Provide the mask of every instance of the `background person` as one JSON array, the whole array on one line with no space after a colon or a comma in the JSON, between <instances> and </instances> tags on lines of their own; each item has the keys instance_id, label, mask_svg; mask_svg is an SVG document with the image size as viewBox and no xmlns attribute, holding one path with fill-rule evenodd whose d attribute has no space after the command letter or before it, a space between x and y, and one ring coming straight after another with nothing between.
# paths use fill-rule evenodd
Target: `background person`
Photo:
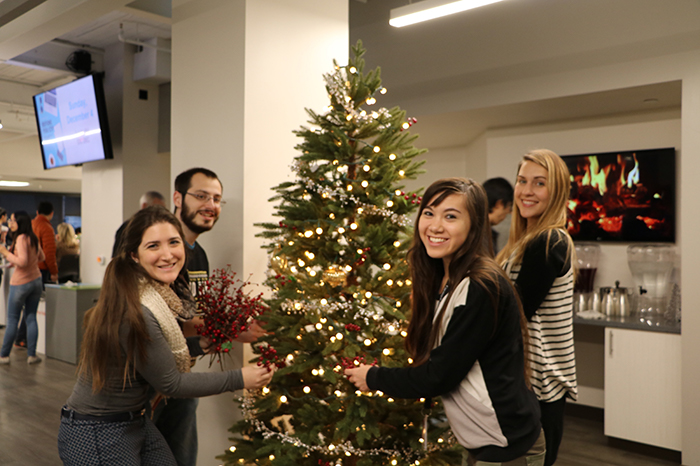
<instances>
[{"instance_id":1,"label":"background person","mask_svg":"<svg viewBox=\"0 0 700 466\"><path fill-rule=\"evenodd\" d=\"M63 222L57 226L56 245L56 255L58 266L58 283L64 283L68 281L76 282L80 282L80 252L79 241L71 224Z\"/></svg>"},{"instance_id":2,"label":"background person","mask_svg":"<svg viewBox=\"0 0 700 466\"><path fill-rule=\"evenodd\" d=\"M165 207L165 199L163 195L156 191L148 191L141 196L139 203L139 210L140 210L153 205L159 205ZM115 239L112 252L112 257L114 257L118 254L118 250L121 245L123 233L130 219L125 220L115 234Z\"/></svg>"},{"instance_id":3,"label":"background person","mask_svg":"<svg viewBox=\"0 0 700 466\"><path fill-rule=\"evenodd\" d=\"M56 253L55 234L51 222L54 215L54 207L49 201L41 201L37 208L36 217L31 221L32 228L39 242L39 247L44 251L44 259L39 262L39 267L42 278L42 284L49 283L56 283L58 280L58 268L56 258ZM27 346L27 327L26 316L23 314L17 332L14 346L18 348L23 348Z\"/></svg>"},{"instance_id":4,"label":"background person","mask_svg":"<svg viewBox=\"0 0 700 466\"><path fill-rule=\"evenodd\" d=\"M498 243L500 233L493 228L501 223L512 212L513 198L513 188L509 181L504 178L497 177L488 179L483 183L483 187L486 192L488 200L488 216L491 229L494 256L498 253L500 249Z\"/></svg>"},{"instance_id":5,"label":"background person","mask_svg":"<svg viewBox=\"0 0 700 466\"><path fill-rule=\"evenodd\" d=\"M496 464L541 465L544 460L544 438L540 424L537 400L527 384L523 344L527 324L514 289L488 249L489 230L486 195L482 187L469 179L449 178L436 181L426 191L421 202L409 256L413 284L412 311L405 345L415 362L408 368L388 368L363 365L345 371L351 381L362 391L379 390L392 397L415 398L441 396L452 431L459 442L468 450L468 465Z\"/></svg>"},{"instance_id":6,"label":"background person","mask_svg":"<svg viewBox=\"0 0 700 466\"><path fill-rule=\"evenodd\" d=\"M17 211L11 215L9 226L15 237L11 252L4 245L0 245L0 252L15 268L10 281L10 289L7 306L8 321L0 354L0 364L10 364L10 352L18 330L18 325L22 311L26 322L28 363L33 364L41 362L41 358L37 357L36 352L38 333L36 314L43 289L41 275L38 265L44 258L44 254L32 229L31 219L25 211Z\"/></svg>"},{"instance_id":7,"label":"background person","mask_svg":"<svg viewBox=\"0 0 700 466\"><path fill-rule=\"evenodd\" d=\"M220 372L190 373L191 358L176 318L187 318L187 308L169 286L177 279L185 261L184 239L179 222L170 212L160 206L151 206L136 213L125 230L124 243L119 254L108 265L97 305L86 313L84 334L79 365L79 378L63 410L58 440L59 454L65 465L104 464L176 465L176 461L163 438L148 416L142 415L153 390L168 396L179 397L205 396L246 388L259 388L271 381L272 373L264 367L248 366L242 369Z\"/></svg>"},{"instance_id":8,"label":"background person","mask_svg":"<svg viewBox=\"0 0 700 466\"><path fill-rule=\"evenodd\" d=\"M529 358L532 371L531 385L539 401L542 415L541 420L545 434L547 446L545 465L551 466L556 460L563 433L564 411L566 398L577 399L577 386L573 334L573 328L574 244L566 230L566 206L570 190L569 171L560 157L552 151L542 149L528 152L519 165L515 187L513 214L508 242L497 258L516 285L527 318L531 341Z\"/></svg>"},{"instance_id":9,"label":"background person","mask_svg":"<svg viewBox=\"0 0 700 466\"><path fill-rule=\"evenodd\" d=\"M32 228L45 255L45 260L38 263L42 274L43 283L53 283L57 282L58 276L58 270L56 258L56 250L55 233L51 224L54 214L54 206L48 201L39 202L37 209L36 216L32 221Z\"/></svg>"},{"instance_id":10,"label":"background person","mask_svg":"<svg viewBox=\"0 0 700 466\"><path fill-rule=\"evenodd\" d=\"M73 227L70 223L63 222L57 226L56 245L56 255L57 261L60 266L61 259L66 255L78 255L80 252L80 247Z\"/></svg>"}]
</instances>

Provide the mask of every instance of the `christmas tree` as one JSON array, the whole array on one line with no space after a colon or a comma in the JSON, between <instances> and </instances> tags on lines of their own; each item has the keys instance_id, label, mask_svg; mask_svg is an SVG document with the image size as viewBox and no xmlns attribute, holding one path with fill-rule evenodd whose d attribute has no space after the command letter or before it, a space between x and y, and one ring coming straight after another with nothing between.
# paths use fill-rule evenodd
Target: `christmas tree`
<instances>
[{"instance_id":1,"label":"christmas tree","mask_svg":"<svg viewBox=\"0 0 700 466\"><path fill-rule=\"evenodd\" d=\"M372 108L384 92L378 68L365 74L361 41L352 50L354 56L345 67L334 62L334 71L324 76L330 103L322 114L307 109L311 125L294 132L303 140L296 148L300 153L291 165L297 179L274 187L278 223L264 223L261 236L269 240L270 268L265 284L273 290L267 304L270 310L262 317L270 334L254 347L260 363L279 367L269 387L247 392L241 400L245 418L231 429L233 446L220 458L227 464L294 465L345 465L454 464L462 461L439 408L426 418L423 400L395 400L379 392L361 393L345 378L343 368L365 362L391 367L404 366L412 362L404 348L411 287L406 255L412 236L409 215L418 208L420 193L403 191L402 181L417 176L421 164L413 159L422 152L411 145L417 136L406 131L416 120L408 118L401 109Z\"/></svg>"}]
</instances>

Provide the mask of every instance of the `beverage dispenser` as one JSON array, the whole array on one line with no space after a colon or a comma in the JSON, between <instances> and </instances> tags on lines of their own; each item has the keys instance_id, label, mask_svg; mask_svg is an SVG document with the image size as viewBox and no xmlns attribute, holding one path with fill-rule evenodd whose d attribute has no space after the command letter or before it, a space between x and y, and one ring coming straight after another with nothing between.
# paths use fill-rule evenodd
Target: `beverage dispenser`
<instances>
[{"instance_id":1,"label":"beverage dispenser","mask_svg":"<svg viewBox=\"0 0 700 466\"><path fill-rule=\"evenodd\" d=\"M645 245L630 245L627 249L628 265L635 281L636 311L643 317L654 317L663 315L666 309L667 294L670 288L670 278L674 268L676 253L675 245L663 245L647 244Z\"/></svg>"},{"instance_id":2,"label":"beverage dispenser","mask_svg":"<svg viewBox=\"0 0 700 466\"><path fill-rule=\"evenodd\" d=\"M577 276L574 288L574 312L590 310L599 310L598 296L594 291L594 284L600 252L600 245L592 243L577 242L575 246L576 256Z\"/></svg>"}]
</instances>

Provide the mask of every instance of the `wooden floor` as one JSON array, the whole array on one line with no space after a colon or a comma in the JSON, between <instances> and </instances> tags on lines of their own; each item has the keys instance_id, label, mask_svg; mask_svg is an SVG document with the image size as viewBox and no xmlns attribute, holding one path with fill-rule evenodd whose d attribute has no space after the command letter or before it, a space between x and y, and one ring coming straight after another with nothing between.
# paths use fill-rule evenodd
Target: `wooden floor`
<instances>
[{"instance_id":1,"label":"wooden floor","mask_svg":"<svg viewBox=\"0 0 700 466\"><path fill-rule=\"evenodd\" d=\"M57 433L59 425L60 409L71 392L75 378L75 366L56 360L44 358L44 362L29 366L26 361L26 350L16 349L12 350L10 366L0 365L0 466L52 466L61 464L57 451ZM680 464L679 454L675 452L660 451L640 445L606 439L603 433L603 425L601 419L587 419L577 416L567 416L564 437L556 466L671 466ZM5 331L0 330L0 342Z\"/></svg>"}]
</instances>

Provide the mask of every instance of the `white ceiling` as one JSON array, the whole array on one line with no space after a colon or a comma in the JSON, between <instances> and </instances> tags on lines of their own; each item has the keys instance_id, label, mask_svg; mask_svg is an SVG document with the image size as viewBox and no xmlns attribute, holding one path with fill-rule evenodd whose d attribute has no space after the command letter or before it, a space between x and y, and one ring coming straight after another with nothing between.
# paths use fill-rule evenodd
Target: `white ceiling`
<instances>
[{"instance_id":1,"label":"white ceiling","mask_svg":"<svg viewBox=\"0 0 700 466\"><path fill-rule=\"evenodd\" d=\"M171 37L170 18L162 15L153 5L164 3L163 0L137 0L125 6L114 5L118 8L88 21L42 45L0 62L0 122L4 125L0 132L0 153L4 152L2 148L21 139L37 139L37 130L31 96L73 80L80 75L67 69L64 62L69 54L80 48L88 50L92 54L93 70L99 71L103 69L102 61L105 48L124 40L131 41L142 41L156 37L166 39ZM6 190L35 190L55 192L80 192L81 168L65 167L44 172L40 164L27 165L27 171L12 169L11 179L19 181L28 181L32 184L26 188L2 188ZM28 8L39 5L46 7L50 0L0 0L0 24L7 24L6 18L13 15L13 8ZM0 178L9 172L9 166L17 168L18 162L2 164L0 155ZM0 48L2 44L3 25L0 29ZM160 12L167 12L168 8L160 8ZM77 6L82 2L74 1ZM9 3L13 4L4 8Z\"/></svg>"},{"instance_id":2,"label":"white ceiling","mask_svg":"<svg viewBox=\"0 0 700 466\"><path fill-rule=\"evenodd\" d=\"M421 105L416 101L440 92L492 84L520 78L536 78L543 73L562 72L662 55L700 47L700 1L689 0L509 0L420 24L397 29L388 25L389 10L408 4L411 0L368 0L363 2L350 2L350 42L364 41L367 69L381 66L383 83L390 89L387 106L399 105L420 120L416 130L420 135L417 145L428 148L460 146L467 144L488 129L528 125L601 116L646 112L663 109L680 108L682 86L677 82L556 99L485 108L458 108L463 102L443 101L438 105Z\"/></svg>"},{"instance_id":3,"label":"white ceiling","mask_svg":"<svg viewBox=\"0 0 700 466\"><path fill-rule=\"evenodd\" d=\"M449 17L399 29L388 26L389 9L407 4L411 0L350 0L350 44L361 38L367 50L367 70L381 65L383 82L391 90L386 99L387 106L399 105L419 119L419 146L433 148L465 145L487 130L598 116L637 113L680 108L681 88L679 81L593 94L485 108L467 108L461 103L449 101L427 107L418 103L439 91L464 88L528 77L535 79L544 72L567 71L700 48L700 1L694 0L508 0ZM8 2L29 5L30 1L48 9L59 2L73 4L76 13L86 11L85 4L91 4L105 13L81 22L70 16L77 26L61 32L51 46L65 47L67 43L88 45L98 58L101 50L119 41L120 24L127 39L170 38L169 0L111 0L5 0L0 3L0 24L4 24L2 5ZM71 77L71 72L5 64L0 64L0 120L7 128L0 131L0 152L4 143L23 137L36 137L35 123L32 116L31 96L46 87ZM6 50L19 50L25 61L41 49L18 49L16 36L6 32L25 16L0 27L0 58L9 59ZM49 28L60 30L47 19L47 26L36 25L36 34L23 40L29 44ZM61 177L58 169L50 172L26 173L27 178ZM79 176L71 175L71 189L79 185Z\"/></svg>"}]
</instances>

